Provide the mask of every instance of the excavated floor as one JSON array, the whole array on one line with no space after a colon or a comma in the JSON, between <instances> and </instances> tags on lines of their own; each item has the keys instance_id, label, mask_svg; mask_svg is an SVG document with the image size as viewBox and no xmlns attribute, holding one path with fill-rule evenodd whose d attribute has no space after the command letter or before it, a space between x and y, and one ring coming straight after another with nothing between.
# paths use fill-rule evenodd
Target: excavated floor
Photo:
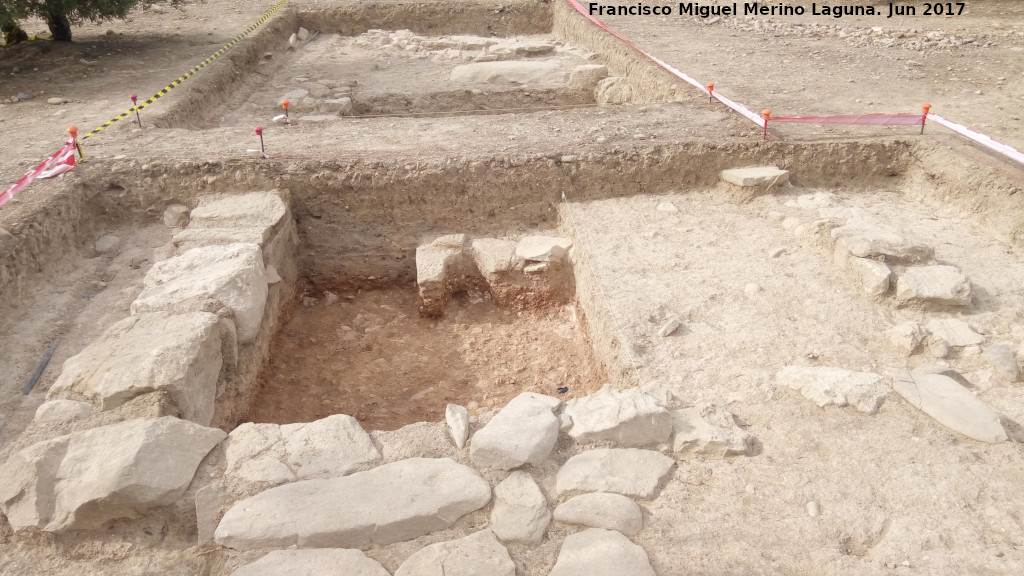
<instances>
[{"instance_id":1,"label":"excavated floor","mask_svg":"<svg viewBox=\"0 0 1024 576\"><path fill-rule=\"evenodd\" d=\"M334 414L352 414L366 430L392 430L417 422L443 420L447 403L462 404L475 415L499 408L521 392L529 391L567 399L590 394L604 383L603 371L594 359L588 335L573 304L540 310L517 311L498 308L487 293L460 293L447 306L445 315L438 320L419 317L416 289L401 287L371 290L319 291L309 285L299 291L272 343L269 364L248 416L251 421L278 423L308 422Z\"/></svg>"}]
</instances>

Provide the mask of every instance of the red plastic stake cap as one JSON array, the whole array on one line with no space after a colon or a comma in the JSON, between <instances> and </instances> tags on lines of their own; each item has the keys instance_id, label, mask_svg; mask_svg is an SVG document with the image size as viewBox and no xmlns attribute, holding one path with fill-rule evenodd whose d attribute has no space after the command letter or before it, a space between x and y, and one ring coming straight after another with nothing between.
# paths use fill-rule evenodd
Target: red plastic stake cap
<instances>
[{"instance_id":1,"label":"red plastic stake cap","mask_svg":"<svg viewBox=\"0 0 1024 576\"><path fill-rule=\"evenodd\" d=\"M707 84L707 88L709 92L712 92L714 89L715 84L712 82Z\"/></svg>"},{"instance_id":2,"label":"red plastic stake cap","mask_svg":"<svg viewBox=\"0 0 1024 576\"><path fill-rule=\"evenodd\" d=\"M138 96L134 93L129 95L130 98L134 105L135 103L136 105Z\"/></svg>"},{"instance_id":3,"label":"red plastic stake cap","mask_svg":"<svg viewBox=\"0 0 1024 576\"><path fill-rule=\"evenodd\" d=\"M288 110L290 105L290 101L287 99L285 99L281 101L281 106L286 110Z\"/></svg>"},{"instance_id":4,"label":"red plastic stake cap","mask_svg":"<svg viewBox=\"0 0 1024 576\"><path fill-rule=\"evenodd\" d=\"M931 103L924 103L922 106L923 113L927 115L928 114L931 107Z\"/></svg>"},{"instance_id":5,"label":"red plastic stake cap","mask_svg":"<svg viewBox=\"0 0 1024 576\"><path fill-rule=\"evenodd\" d=\"M771 114L771 110L769 109L764 109L762 112L762 116L765 120L769 119L769 118Z\"/></svg>"},{"instance_id":6,"label":"red plastic stake cap","mask_svg":"<svg viewBox=\"0 0 1024 576\"><path fill-rule=\"evenodd\" d=\"M73 126L71 126L67 128L67 132L73 139L77 139L78 131L77 127Z\"/></svg>"},{"instance_id":7,"label":"red plastic stake cap","mask_svg":"<svg viewBox=\"0 0 1024 576\"><path fill-rule=\"evenodd\" d=\"M263 127L258 126L254 128L256 135L261 136L262 136L263 132Z\"/></svg>"}]
</instances>

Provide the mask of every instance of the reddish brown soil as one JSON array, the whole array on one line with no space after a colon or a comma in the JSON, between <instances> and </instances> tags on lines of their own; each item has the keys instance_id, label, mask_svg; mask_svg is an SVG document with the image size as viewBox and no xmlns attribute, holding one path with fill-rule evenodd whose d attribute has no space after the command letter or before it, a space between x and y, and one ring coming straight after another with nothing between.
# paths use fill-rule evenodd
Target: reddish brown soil
<instances>
[{"instance_id":1,"label":"reddish brown soil","mask_svg":"<svg viewBox=\"0 0 1024 576\"><path fill-rule=\"evenodd\" d=\"M445 316L435 321L417 315L417 295L413 289L356 291L314 299L301 296L272 342L272 359L250 413L252 421L280 423L305 422L340 413L354 415L366 429L392 430L414 422L443 420L446 403L466 404L473 413L500 407L524 390L568 398L595 392L604 382L573 305L523 313L501 309L478 294L462 294L448 305ZM568 393L558 395L559 387L568 387Z\"/></svg>"}]
</instances>

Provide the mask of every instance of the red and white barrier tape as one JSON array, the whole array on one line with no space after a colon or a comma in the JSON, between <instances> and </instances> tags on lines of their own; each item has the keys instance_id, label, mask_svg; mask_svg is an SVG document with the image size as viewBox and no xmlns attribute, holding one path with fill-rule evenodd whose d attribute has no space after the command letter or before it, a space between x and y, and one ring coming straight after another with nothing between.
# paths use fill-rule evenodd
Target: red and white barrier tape
<instances>
[{"instance_id":1,"label":"red and white barrier tape","mask_svg":"<svg viewBox=\"0 0 1024 576\"><path fill-rule=\"evenodd\" d=\"M982 145L998 152L1024 165L1024 153L1021 152L1005 144L999 142L985 135L974 131L959 124L950 121L936 114L929 113L928 118L947 128L956 132Z\"/></svg>"},{"instance_id":2,"label":"red and white barrier tape","mask_svg":"<svg viewBox=\"0 0 1024 576\"><path fill-rule=\"evenodd\" d=\"M77 146L76 140L72 138L59 150L30 171L13 185L0 195L0 205L1 207L35 180L53 178L71 170L76 166L75 154Z\"/></svg>"},{"instance_id":3,"label":"red and white barrier tape","mask_svg":"<svg viewBox=\"0 0 1024 576\"><path fill-rule=\"evenodd\" d=\"M692 85L702 92L713 97L767 131L767 122L784 122L826 124L903 126L916 125L923 125L926 117L988 148L998 152L1024 165L1024 153L984 135L934 114L915 114L911 113L814 116L773 117L767 120L743 106L702 85L698 81L642 49L629 39L615 31L593 15L577 0L567 0L577 12L599 27L618 39L670 73Z\"/></svg>"},{"instance_id":4,"label":"red and white barrier tape","mask_svg":"<svg viewBox=\"0 0 1024 576\"><path fill-rule=\"evenodd\" d=\"M771 117L770 122L806 123L817 124L858 125L889 126L919 126L924 124L925 115L921 114L906 113L888 114L876 114L835 115L827 116L807 116Z\"/></svg>"}]
</instances>

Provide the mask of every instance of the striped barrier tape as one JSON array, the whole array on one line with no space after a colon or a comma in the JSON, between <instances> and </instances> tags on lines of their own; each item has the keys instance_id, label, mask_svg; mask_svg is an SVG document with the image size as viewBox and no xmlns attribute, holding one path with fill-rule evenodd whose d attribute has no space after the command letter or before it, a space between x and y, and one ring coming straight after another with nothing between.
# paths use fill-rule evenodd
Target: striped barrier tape
<instances>
[{"instance_id":1,"label":"striped barrier tape","mask_svg":"<svg viewBox=\"0 0 1024 576\"><path fill-rule=\"evenodd\" d=\"M923 127L925 120L929 119L967 138L1018 162L1024 165L1024 153L964 126L945 119L938 115L925 112L924 114L905 113L891 114L863 114L847 115L770 117L771 121L824 124L867 125L918 125ZM580 15L647 58L668 72L692 85L705 94L716 99L762 128L766 137L770 111L765 110L761 117L744 106L725 97L713 90L713 83L703 87L698 81L642 49L629 39L612 29L599 19L591 14L576 0L567 0Z\"/></svg>"},{"instance_id":2,"label":"striped barrier tape","mask_svg":"<svg viewBox=\"0 0 1024 576\"><path fill-rule=\"evenodd\" d=\"M997 141L983 134L974 131L966 127L948 120L936 114L928 113L927 118L982 145L1008 157L1024 165L1024 153L1017 150L1012 147Z\"/></svg>"},{"instance_id":3,"label":"striped barrier tape","mask_svg":"<svg viewBox=\"0 0 1024 576\"><path fill-rule=\"evenodd\" d=\"M0 208L17 194L37 179L53 178L73 169L76 165L75 155L77 146L76 140L73 136L63 147L30 171L13 185L0 194Z\"/></svg>"},{"instance_id":4,"label":"striped barrier tape","mask_svg":"<svg viewBox=\"0 0 1024 576\"><path fill-rule=\"evenodd\" d=\"M119 115L81 137L82 141L102 131L122 119L155 102L162 97L231 49L241 40L254 31L265 22L288 1L281 0L266 12L253 24L236 36L227 44L210 56L168 85L144 102L135 105Z\"/></svg>"}]
</instances>

